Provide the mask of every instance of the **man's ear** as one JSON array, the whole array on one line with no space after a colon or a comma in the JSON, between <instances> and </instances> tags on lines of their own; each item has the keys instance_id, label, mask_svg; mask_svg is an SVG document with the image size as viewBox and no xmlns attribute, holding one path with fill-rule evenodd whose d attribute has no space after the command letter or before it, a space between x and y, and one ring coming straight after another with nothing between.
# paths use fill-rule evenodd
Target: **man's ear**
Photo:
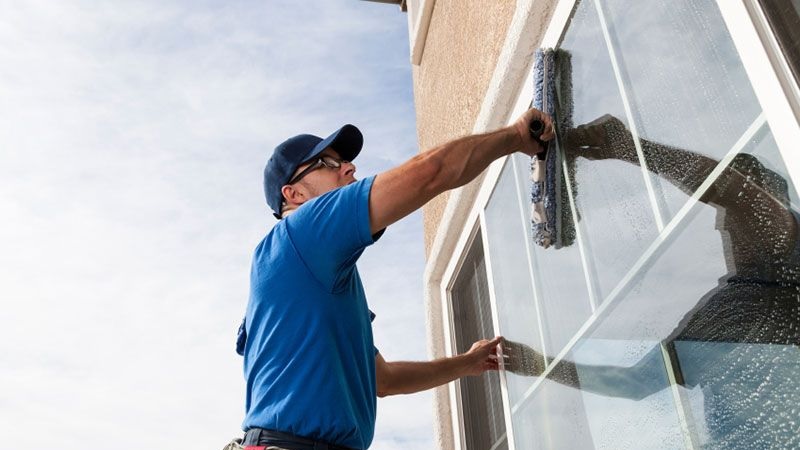
<instances>
[{"instance_id":1,"label":"man's ear","mask_svg":"<svg viewBox=\"0 0 800 450\"><path fill-rule=\"evenodd\" d=\"M304 192L293 185L285 185L281 188L281 192L287 204L292 205L298 206L304 203L307 199L307 198Z\"/></svg>"}]
</instances>

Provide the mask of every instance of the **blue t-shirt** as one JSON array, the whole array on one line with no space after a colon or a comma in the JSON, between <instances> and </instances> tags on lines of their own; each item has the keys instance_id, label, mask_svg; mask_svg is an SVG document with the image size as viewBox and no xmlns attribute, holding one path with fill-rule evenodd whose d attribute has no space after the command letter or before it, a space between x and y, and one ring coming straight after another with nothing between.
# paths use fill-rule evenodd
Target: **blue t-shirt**
<instances>
[{"instance_id":1,"label":"blue t-shirt","mask_svg":"<svg viewBox=\"0 0 800 450\"><path fill-rule=\"evenodd\" d=\"M356 263L365 248L375 242L380 234L371 236L369 217L369 196L374 176L332 191L309 201L275 225L256 248L252 263L250 296L245 320L247 336L244 351L244 373L247 385L246 412L243 429L258 427L360 449L368 448L373 438L376 413L375 349L373 342L370 313Z\"/></svg>"}]
</instances>

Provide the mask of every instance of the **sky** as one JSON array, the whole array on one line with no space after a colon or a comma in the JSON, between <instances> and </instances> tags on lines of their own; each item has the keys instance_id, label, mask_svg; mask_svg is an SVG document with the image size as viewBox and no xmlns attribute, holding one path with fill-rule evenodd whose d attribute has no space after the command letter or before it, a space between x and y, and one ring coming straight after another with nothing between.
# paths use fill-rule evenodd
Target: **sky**
<instances>
[{"instance_id":1,"label":"sky","mask_svg":"<svg viewBox=\"0 0 800 450\"><path fill-rule=\"evenodd\" d=\"M365 132L365 149L356 162L360 178L402 163L417 152L406 14L396 6L351 0L257 1L0 1L0 323L0 436L4 448L85 448L86 444L111 443L116 450L175 447L217 450L238 434L244 411L244 383L240 357L234 353L235 333L246 307L251 251L275 222L265 205L261 182L263 166L274 145L299 132L326 135L348 122ZM359 264L371 308L377 315L374 326L376 344L387 360L427 360L422 283L424 262L421 216L417 213L391 227L379 243L366 251ZM374 449L433 448L432 395L426 393L379 399Z\"/></svg>"}]
</instances>

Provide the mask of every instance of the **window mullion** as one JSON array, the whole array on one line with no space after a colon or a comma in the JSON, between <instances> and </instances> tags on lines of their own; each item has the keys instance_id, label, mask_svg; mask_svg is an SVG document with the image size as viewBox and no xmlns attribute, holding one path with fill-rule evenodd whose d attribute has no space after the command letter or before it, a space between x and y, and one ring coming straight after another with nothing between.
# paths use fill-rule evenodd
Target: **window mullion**
<instances>
[{"instance_id":1,"label":"window mullion","mask_svg":"<svg viewBox=\"0 0 800 450\"><path fill-rule=\"evenodd\" d=\"M652 181L641 144L639 132L633 115L633 111L627 93L618 60L611 39L606 19L601 5L599 0L594 0L594 4L598 13L601 30L608 50L610 62L612 66L620 94L621 99L639 161L639 165L641 170L657 227L660 233L664 228L664 220L660 211Z\"/></svg>"}]
</instances>

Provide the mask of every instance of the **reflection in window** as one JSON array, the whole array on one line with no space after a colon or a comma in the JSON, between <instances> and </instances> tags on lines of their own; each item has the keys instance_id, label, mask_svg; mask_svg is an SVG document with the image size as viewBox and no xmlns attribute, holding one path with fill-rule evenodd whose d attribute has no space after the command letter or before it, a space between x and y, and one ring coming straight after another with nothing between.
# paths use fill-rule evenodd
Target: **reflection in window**
<instances>
[{"instance_id":1,"label":"reflection in window","mask_svg":"<svg viewBox=\"0 0 800 450\"><path fill-rule=\"evenodd\" d=\"M550 372L550 380L611 398L620 397L642 401L664 391L664 383L644 382L655 379L653 361L663 357L662 372L666 369L688 399L677 406L677 414L690 420L691 441L709 448L792 448L799 445L797 427L799 422L800 384L796 379L800 363L800 250L798 235L800 216L789 206L792 188L766 125L757 131L744 149L750 153L737 153L724 168L720 162L690 151L648 142L645 146L662 157L678 159L684 167L681 177L662 176L683 190L696 193L700 203L687 215L678 231L662 233L661 247L653 251L623 298L607 300L614 304L589 335L593 338L624 340L634 343L648 340L665 342L667 351L657 346L633 365L619 366L581 363L575 351ZM624 134L624 126L612 116L575 130L572 137L578 147L591 147L594 157L625 159L636 162L609 139L610 129L616 134ZM757 155L763 151L765 161L780 161L780 166L769 170ZM696 391L691 402L688 391Z\"/></svg>"},{"instance_id":2,"label":"reflection in window","mask_svg":"<svg viewBox=\"0 0 800 450\"><path fill-rule=\"evenodd\" d=\"M494 337L485 261L479 233L470 246L452 287L450 297L454 332L455 350L458 354L468 351L473 343L481 339L490 339ZM507 448L504 416L498 372L489 371L478 377L466 377L459 380L461 409L463 420L466 450L490 450Z\"/></svg>"},{"instance_id":3,"label":"reflection in window","mask_svg":"<svg viewBox=\"0 0 800 450\"><path fill-rule=\"evenodd\" d=\"M601 299L610 294L619 282L658 234L658 228L642 171L639 167L614 158L597 160L595 151L588 149L577 149L567 154L572 193L576 205L579 231L584 238L583 242L591 276L592 290ZM625 131L630 128L612 59L609 54L602 27L593 1L580 2L560 49L571 55L571 73L561 73L562 77L572 77L572 90L566 96L563 88L559 93L557 113L560 136L571 138L570 128L563 129L561 118L572 116L575 124L583 124L605 115L619 117ZM638 153L629 133L618 138L613 144L636 158ZM567 339L573 338L574 333L587 319L588 314L580 318L580 324L572 330ZM563 272L560 267L551 268L551 272ZM559 298L554 306L562 304L566 299ZM573 296L565 301L578 301ZM577 245L570 252L578 253ZM564 291L559 285L554 291Z\"/></svg>"},{"instance_id":4,"label":"reflection in window","mask_svg":"<svg viewBox=\"0 0 800 450\"><path fill-rule=\"evenodd\" d=\"M573 90L559 106L557 114L569 114L578 126L559 129L559 150L564 152L580 246L554 250L532 249L530 261L545 343L531 333L505 334L515 345L515 356L547 361L531 373L505 373L510 386L525 386L525 392L509 389L514 438L518 448L800 448L800 272L800 214L791 207L798 196L715 2L696 0L665 2L628 2L620 0L579 1L561 47L572 55ZM486 213L491 262L503 257L505 265L520 260L509 243L493 248L502 225L490 223L493 205L504 203L493 197ZM528 295L523 282L509 283ZM520 181L525 179L525 168L517 168ZM520 320L500 317L501 324ZM526 382L513 380L532 375Z\"/></svg>"},{"instance_id":5,"label":"reflection in window","mask_svg":"<svg viewBox=\"0 0 800 450\"><path fill-rule=\"evenodd\" d=\"M760 113L761 109L716 2L703 0L654 1L600 0L591 2L602 9L609 38L619 69L617 77L631 108L631 117L641 138L664 145L691 150L720 161ZM652 175L659 212L667 222L686 201L687 193L668 181ZM674 158L661 159L658 155L645 155L646 164L658 173L668 172L680 178L682 164ZM625 123L625 117L613 111L604 111L621 119ZM579 124L599 117L594 116Z\"/></svg>"}]
</instances>

